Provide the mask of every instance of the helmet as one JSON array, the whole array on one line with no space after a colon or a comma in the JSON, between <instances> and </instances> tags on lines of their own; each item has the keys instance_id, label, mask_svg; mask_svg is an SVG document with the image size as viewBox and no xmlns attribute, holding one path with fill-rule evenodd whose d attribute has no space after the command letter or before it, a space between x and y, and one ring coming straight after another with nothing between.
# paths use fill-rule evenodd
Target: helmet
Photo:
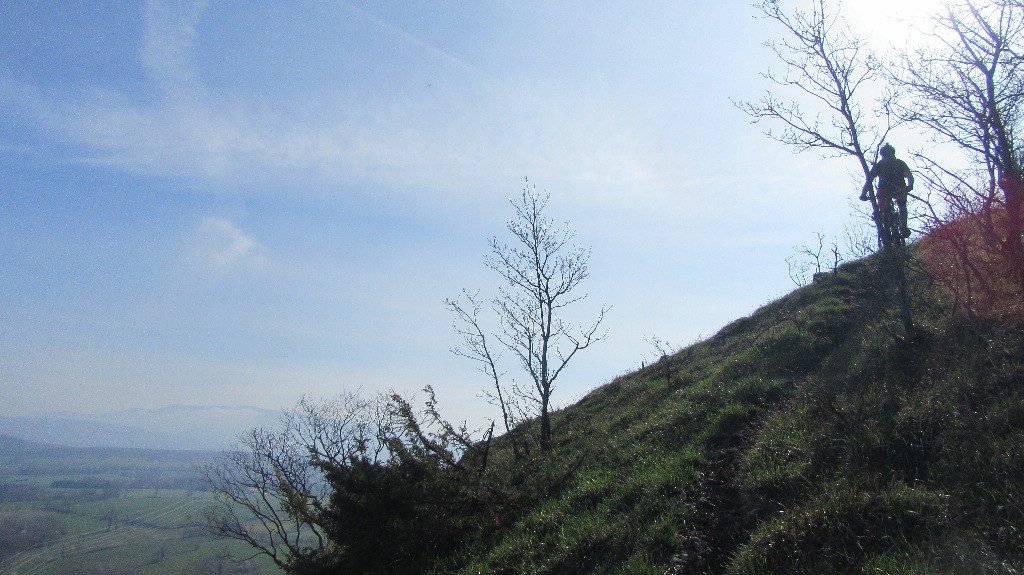
<instances>
[{"instance_id":1,"label":"helmet","mask_svg":"<svg viewBox=\"0 0 1024 575\"><path fill-rule=\"evenodd\" d=\"M895 148L890 144L887 143L882 146L880 150L880 154L884 157L895 157Z\"/></svg>"}]
</instances>

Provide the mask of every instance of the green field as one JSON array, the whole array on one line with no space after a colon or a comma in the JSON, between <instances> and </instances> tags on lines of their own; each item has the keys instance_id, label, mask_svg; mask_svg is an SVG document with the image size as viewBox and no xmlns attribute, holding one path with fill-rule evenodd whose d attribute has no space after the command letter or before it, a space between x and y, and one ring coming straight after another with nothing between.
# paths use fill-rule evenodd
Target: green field
<instances>
[{"instance_id":1,"label":"green field","mask_svg":"<svg viewBox=\"0 0 1024 575\"><path fill-rule=\"evenodd\" d=\"M200 465L218 455L214 453L57 448L0 437L0 575L164 575L171 574L268 575L281 572L264 557L247 560L253 553L245 544L213 538L200 527L200 520L211 495L199 489Z\"/></svg>"}]
</instances>

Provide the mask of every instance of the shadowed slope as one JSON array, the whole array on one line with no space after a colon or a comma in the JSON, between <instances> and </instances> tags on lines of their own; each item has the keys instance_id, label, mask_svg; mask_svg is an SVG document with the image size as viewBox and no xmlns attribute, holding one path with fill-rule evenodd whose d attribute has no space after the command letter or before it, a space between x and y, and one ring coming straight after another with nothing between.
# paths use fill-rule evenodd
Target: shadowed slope
<instances>
[{"instance_id":1,"label":"shadowed slope","mask_svg":"<svg viewBox=\"0 0 1024 575\"><path fill-rule=\"evenodd\" d=\"M1015 327L954 318L924 277L913 276L914 310L922 329L911 338L904 337L892 287L873 258L856 262L725 327L717 335L641 371L618 378L554 415L554 457L577 466L576 471L533 503L514 524L505 525L445 564L464 573L767 573L877 572L898 573L960 572L969 565L986 572L1008 572L1024 563L1024 462L1024 338Z\"/></svg>"}]
</instances>

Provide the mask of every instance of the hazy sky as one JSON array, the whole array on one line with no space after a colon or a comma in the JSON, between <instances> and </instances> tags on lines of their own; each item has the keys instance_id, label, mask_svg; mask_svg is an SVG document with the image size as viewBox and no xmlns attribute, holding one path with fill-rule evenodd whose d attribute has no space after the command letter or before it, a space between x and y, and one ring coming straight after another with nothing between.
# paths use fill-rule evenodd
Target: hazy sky
<instances>
[{"instance_id":1,"label":"hazy sky","mask_svg":"<svg viewBox=\"0 0 1024 575\"><path fill-rule=\"evenodd\" d=\"M490 235L501 236L525 177L551 193L550 215L576 228L579 242L592 247L588 300L567 315L583 321L607 303L609 338L575 360L555 394L561 405L654 357L645 337L655 335L682 346L792 289L785 259L818 231L841 238L847 225L871 230L850 208L860 186L846 164L792 152L766 138L730 101L759 98L766 85L758 74L774 63L762 43L779 33L745 1L583 2L247 2L66 0L59 2L4 0L0 10L0 416L55 410L89 413L178 403L289 407L302 393L326 397L346 388L415 390L431 383L453 418L473 418L487 409L476 393L487 382L470 363L448 353L458 342L443 300L467 288L494 294L499 278L482 264ZM898 30L883 2L850 2L850 19L884 37Z\"/></svg>"}]
</instances>

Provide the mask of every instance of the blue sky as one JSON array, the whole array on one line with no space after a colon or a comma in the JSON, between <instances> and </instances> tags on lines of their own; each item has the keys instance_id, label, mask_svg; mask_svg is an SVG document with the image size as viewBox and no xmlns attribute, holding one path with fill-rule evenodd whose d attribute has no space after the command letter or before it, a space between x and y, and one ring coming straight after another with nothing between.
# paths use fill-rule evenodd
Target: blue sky
<instances>
[{"instance_id":1,"label":"blue sky","mask_svg":"<svg viewBox=\"0 0 1024 575\"><path fill-rule=\"evenodd\" d=\"M466 288L493 294L499 279L482 264L490 235L500 236L525 177L552 194L551 215L577 229L579 242L592 247L590 298L569 316L584 321L607 303L609 338L574 361L555 396L563 404L654 356L645 338L655 335L682 346L792 289L784 259L819 232L841 238L845 226L871 228L850 207L860 187L845 164L791 152L763 136L730 101L757 98L766 86L758 74L772 63L763 43L777 32L745 2L331 2L73 1L46 3L9 0L0 5L0 352L0 416L51 410L88 413L178 404L289 406L301 395L330 396L344 389L412 391L432 384L452 417L473 419L488 411L477 392L486 382L469 363L448 353L458 342L443 302ZM850 16L861 23L865 7Z\"/></svg>"}]
</instances>

